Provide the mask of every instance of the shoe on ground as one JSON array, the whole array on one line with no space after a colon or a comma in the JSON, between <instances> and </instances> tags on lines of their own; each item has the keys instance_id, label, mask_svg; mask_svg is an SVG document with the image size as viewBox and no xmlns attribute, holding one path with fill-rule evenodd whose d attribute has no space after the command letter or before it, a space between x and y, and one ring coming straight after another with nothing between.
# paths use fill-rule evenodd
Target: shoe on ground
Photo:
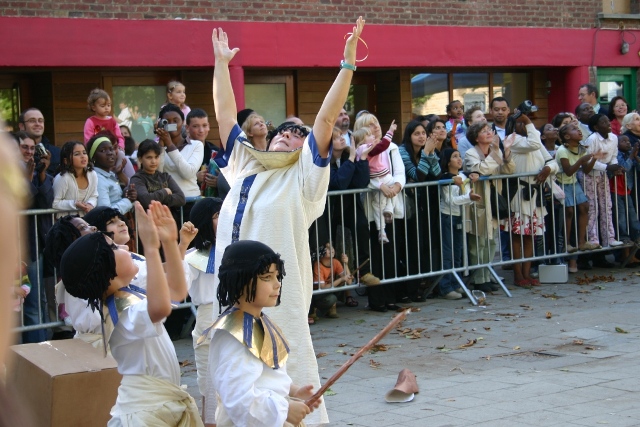
<instances>
[{"instance_id":1,"label":"shoe on ground","mask_svg":"<svg viewBox=\"0 0 640 427\"><path fill-rule=\"evenodd\" d=\"M369 309L373 311L379 312L383 312L383 313L388 311L387 307L384 305L380 306L369 306Z\"/></svg>"},{"instance_id":2,"label":"shoe on ground","mask_svg":"<svg viewBox=\"0 0 640 427\"><path fill-rule=\"evenodd\" d=\"M574 253L578 251L580 249L577 247L575 247L567 244L566 247L568 253ZM587 244L583 245L584 246Z\"/></svg>"},{"instance_id":3,"label":"shoe on ground","mask_svg":"<svg viewBox=\"0 0 640 427\"><path fill-rule=\"evenodd\" d=\"M460 287L453 290L456 290L454 291L460 293L461 295L465 295L465 292L462 287Z\"/></svg>"},{"instance_id":4,"label":"shoe on ground","mask_svg":"<svg viewBox=\"0 0 640 427\"><path fill-rule=\"evenodd\" d=\"M381 283L380 279L369 272L360 277L360 284L363 284L367 286L373 286L378 285Z\"/></svg>"},{"instance_id":5,"label":"shoe on ground","mask_svg":"<svg viewBox=\"0 0 640 427\"><path fill-rule=\"evenodd\" d=\"M459 293L455 291L452 291L443 296L444 299L451 300L458 300L462 298L462 294Z\"/></svg>"},{"instance_id":6,"label":"shoe on ground","mask_svg":"<svg viewBox=\"0 0 640 427\"><path fill-rule=\"evenodd\" d=\"M389 243L389 241L386 234L382 229L379 233L379 239L380 243L384 244Z\"/></svg>"},{"instance_id":7,"label":"shoe on ground","mask_svg":"<svg viewBox=\"0 0 640 427\"><path fill-rule=\"evenodd\" d=\"M579 250L584 251L599 249L601 248L601 245L598 243L590 242L588 241L583 244L579 246Z\"/></svg>"},{"instance_id":8,"label":"shoe on ground","mask_svg":"<svg viewBox=\"0 0 640 427\"><path fill-rule=\"evenodd\" d=\"M498 291L502 289L500 285L497 283L490 282L486 284L491 288L492 291Z\"/></svg>"},{"instance_id":9,"label":"shoe on ground","mask_svg":"<svg viewBox=\"0 0 640 427\"><path fill-rule=\"evenodd\" d=\"M625 244L621 241L615 240L610 240L609 242L609 246L611 247L615 247L624 245Z\"/></svg>"}]
</instances>

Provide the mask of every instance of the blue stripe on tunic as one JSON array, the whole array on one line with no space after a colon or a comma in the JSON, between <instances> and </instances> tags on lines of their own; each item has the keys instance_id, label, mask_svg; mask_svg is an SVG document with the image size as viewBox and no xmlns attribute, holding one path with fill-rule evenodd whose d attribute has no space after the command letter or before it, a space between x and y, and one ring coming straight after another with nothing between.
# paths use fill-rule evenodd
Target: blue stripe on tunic
<instances>
[{"instance_id":1,"label":"blue stripe on tunic","mask_svg":"<svg viewBox=\"0 0 640 427\"><path fill-rule=\"evenodd\" d=\"M233 223L232 236L232 243L239 241L241 223L244 215L248 199L248 195L257 175L252 175L245 178L242 183L241 187L239 200L234 219Z\"/></svg>"}]
</instances>

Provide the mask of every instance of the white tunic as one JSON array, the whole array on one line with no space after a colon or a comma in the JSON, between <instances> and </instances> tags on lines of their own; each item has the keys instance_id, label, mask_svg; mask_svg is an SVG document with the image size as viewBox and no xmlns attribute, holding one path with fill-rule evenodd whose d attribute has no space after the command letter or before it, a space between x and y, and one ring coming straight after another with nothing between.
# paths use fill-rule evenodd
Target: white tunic
<instances>
[{"instance_id":1,"label":"white tunic","mask_svg":"<svg viewBox=\"0 0 640 427\"><path fill-rule=\"evenodd\" d=\"M288 414L288 396L292 382L286 371L286 364L277 369L272 369L261 360L253 355L246 347L230 334L223 330L216 330L213 335L209 358L210 368L214 386L220 400L216 414L216 423L218 427L236 426L275 427L283 426Z\"/></svg>"},{"instance_id":2,"label":"white tunic","mask_svg":"<svg viewBox=\"0 0 640 427\"><path fill-rule=\"evenodd\" d=\"M236 124L230 135L224 152L220 151L216 160L231 188L221 208L216 239L216 271L218 271L225 248L232 242L239 240L255 240L265 243L282 256L285 263L286 276L283 281L281 306L263 310L281 329L289 342L291 350L288 361L289 374L296 385L313 384L316 390L320 387L317 363L312 344L307 318L312 295L313 278L308 238L308 231L314 220L323 213L329 181L329 163L331 152L325 160L319 155L313 133L309 134L301 149L294 153L270 152L260 152L242 143L247 139ZM305 419L307 424L329 423L324 403ZM216 273L215 281L217 290L218 278ZM299 153L299 159L291 159Z\"/></svg>"}]
</instances>

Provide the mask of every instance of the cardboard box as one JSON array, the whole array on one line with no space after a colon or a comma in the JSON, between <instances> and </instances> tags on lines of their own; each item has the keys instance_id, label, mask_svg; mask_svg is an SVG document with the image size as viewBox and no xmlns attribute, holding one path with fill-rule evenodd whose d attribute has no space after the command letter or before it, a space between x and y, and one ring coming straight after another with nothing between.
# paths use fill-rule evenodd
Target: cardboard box
<instances>
[{"instance_id":1,"label":"cardboard box","mask_svg":"<svg viewBox=\"0 0 640 427\"><path fill-rule=\"evenodd\" d=\"M103 357L102 351L79 339L72 339L11 346L10 366L7 372L7 381L17 392L17 399L24 403L25 409L31 413L38 426L66 427L81 426L105 426L110 418L110 409L115 404L118 387L122 377L117 371L116 361L110 356Z\"/></svg>"},{"instance_id":2,"label":"cardboard box","mask_svg":"<svg viewBox=\"0 0 640 427\"><path fill-rule=\"evenodd\" d=\"M542 283L568 283L568 269L567 265L563 264L555 265L545 265L543 264L538 266L539 276L539 281Z\"/></svg>"}]
</instances>

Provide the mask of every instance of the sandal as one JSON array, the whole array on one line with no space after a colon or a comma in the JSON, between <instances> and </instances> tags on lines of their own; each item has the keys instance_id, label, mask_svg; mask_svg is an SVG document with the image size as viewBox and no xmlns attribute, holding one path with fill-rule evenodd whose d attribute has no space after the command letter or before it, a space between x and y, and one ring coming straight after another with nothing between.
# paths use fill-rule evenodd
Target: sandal
<instances>
[{"instance_id":1,"label":"sandal","mask_svg":"<svg viewBox=\"0 0 640 427\"><path fill-rule=\"evenodd\" d=\"M540 286L540 281L538 279L532 278L534 279L530 279L530 285L533 286Z\"/></svg>"},{"instance_id":2,"label":"sandal","mask_svg":"<svg viewBox=\"0 0 640 427\"><path fill-rule=\"evenodd\" d=\"M521 279L523 280L518 280L514 281L514 285L521 288L530 289L532 285L531 282L531 280L527 279Z\"/></svg>"},{"instance_id":3,"label":"sandal","mask_svg":"<svg viewBox=\"0 0 640 427\"><path fill-rule=\"evenodd\" d=\"M351 296L347 296L345 301L345 305L349 307L357 307L359 304L357 300L356 300Z\"/></svg>"}]
</instances>

